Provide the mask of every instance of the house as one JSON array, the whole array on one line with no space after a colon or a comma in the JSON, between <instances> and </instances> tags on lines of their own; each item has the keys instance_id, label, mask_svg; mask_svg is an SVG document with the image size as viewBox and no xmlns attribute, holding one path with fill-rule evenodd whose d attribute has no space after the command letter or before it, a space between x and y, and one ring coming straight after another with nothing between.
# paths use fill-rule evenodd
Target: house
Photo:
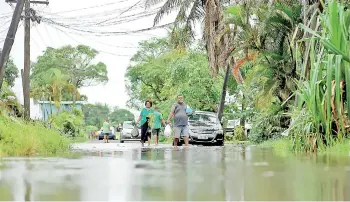
<instances>
[{"instance_id":1,"label":"house","mask_svg":"<svg viewBox=\"0 0 350 202\"><path fill-rule=\"evenodd\" d=\"M56 114L60 111L71 111L73 107L73 101L64 101L60 102L60 107L58 108L56 107L54 102L51 102L51 108L50 105L50 101L38 101L39 105L40 115L41 113L42 120L46 121L51 114L51 110L52 110L52 114ZM75 104L75 109L82 110L82 106L86 103L82 101L76 101Z\"/></svg>"}]
</instances>

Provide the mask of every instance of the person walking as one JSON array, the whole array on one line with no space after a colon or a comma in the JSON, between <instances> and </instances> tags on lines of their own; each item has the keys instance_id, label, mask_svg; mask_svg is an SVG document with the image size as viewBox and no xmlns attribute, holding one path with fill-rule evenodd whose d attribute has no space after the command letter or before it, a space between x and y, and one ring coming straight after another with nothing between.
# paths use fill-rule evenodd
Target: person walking
<instances>
[{"instance_id":1,"label":"person walking","mask_svg":"<svg viewBox=\"0 0 350 202\"><path fill-rule=\"evenodd\" d=\"M154 138L154 142L156 146L158 145L159 141L159 136L161 125L162 123L165 128L166 124L163 118L161 113L159 111L158 107L155 107L154 110L153 119L152 134Z\"/></svg>"},{"instance_id":2,"label":"person walking","mask_svg":"<svg viewBox=\"0 0 350 202\"><path fill-rule=\"evenodd\" d=\"M189 133L188 120L188 116L186 112L186 108L190 107L188 105L184 103L184 99L183 95L179 94L177 97L177 103L173 105L172 106L167 122L169 124L171 119L174 118L174 146L177 147L177 144L180 139L181 136L184 137L185 146L188 146L189 142Z\"/></svg>"},{"instance_id":3,"label":"person walking","mask_svg":"<svg viewBox=\"0 0 350 202\"><path fill-rule=\"evenodd\" d=\"M110 132L110 125L109 120L106 120L103 124L102 131L104 135L104 141L105 143L109 143L108 136Z\"/></svg>"},{"instance_id":4,"label":"person walking","mask_svg":"<svg viewBox=\"0 0 350 202\"><path fill-rule=\"evenodd\" d=\"M150 116L153 114L152 103L152 101L147 100L145 103L145 107L143 108L137 121L137 122L141 128L141 143L143 148L145 142L148 141L148 146L150 146L151 135L151 131L149 123Z\"/></svg>"}]
</instances>

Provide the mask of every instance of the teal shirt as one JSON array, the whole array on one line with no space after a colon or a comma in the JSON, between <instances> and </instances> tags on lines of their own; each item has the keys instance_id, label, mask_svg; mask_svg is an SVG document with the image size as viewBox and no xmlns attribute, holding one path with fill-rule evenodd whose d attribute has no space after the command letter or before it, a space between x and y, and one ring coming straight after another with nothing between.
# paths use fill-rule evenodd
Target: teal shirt
<instances>
[{"instance_id":1,"label":"teal shirt","mask_svg":"<svg viewBox=\"0 0 350 202\"><path fill-rule=\"evenodd\" d=\"M160 129L161 127L161 122L163 119L162 114L158 112L154 112L153 128L154 129Z\"/></svg>"},{"instance_id":2,"label":"teal shirt","mask_svg":"<svg viewBox=\"0 0 350 202\"><path fill-rule=\"evenodd\" d=\"M145 122L146 123L147 120L146 117L153 113L153 109L151 107L148 111L147 108L143 108L140 115L141 115L140 125L142 126Z\"/></svg>"},{"instance_id":3,"label":"teal shirt","mask_svg":"<svg viewBox=\"0 0 350 202\"><path fill-rule=\"evenodd\" d=\"M110 131L110 124L108 122L104 122L103 125L103 129L102 127L103 133L109 133Z\"/></svg>"}]
</instances>

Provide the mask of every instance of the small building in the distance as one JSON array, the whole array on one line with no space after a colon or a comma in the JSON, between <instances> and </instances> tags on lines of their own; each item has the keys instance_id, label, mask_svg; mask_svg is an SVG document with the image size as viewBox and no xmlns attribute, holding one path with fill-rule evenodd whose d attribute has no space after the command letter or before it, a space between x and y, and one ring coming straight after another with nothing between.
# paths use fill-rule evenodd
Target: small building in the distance
<instances>
[{"instance_id":1,"label":"small building in the distance","mask_svg":"<svg viewBox=\"0 0 350 202\"><path fill-rule=\"evenodd\" d=\"M50 105L50 101L38 101L39 105L39 108L41 115L43 121L47 121L49 117L51 114L51 109L53 115L58 113L60 111L70 111L74 108L77 109L78 110L82 110L82 106L86 103L83 101L77 101L76 100L75 105L73 108L73 101L61 101L60 103L60 107L58 108L56 107L54 102L51 102L51 108Z\"/></svg>"}]
</instances>

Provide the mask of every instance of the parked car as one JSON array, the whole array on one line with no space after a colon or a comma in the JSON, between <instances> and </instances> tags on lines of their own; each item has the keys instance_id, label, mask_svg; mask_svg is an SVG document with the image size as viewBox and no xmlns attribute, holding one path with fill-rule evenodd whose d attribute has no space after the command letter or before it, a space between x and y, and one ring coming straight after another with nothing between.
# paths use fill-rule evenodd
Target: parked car
<instances>
[{"instance_id":1,"label":"parked car","mask_svg":"<svg viewBox=\"0 0 350 202\"><path fill-rule=\"evenodd\" d=\"M113 128L111 126L110 134L109 132L108 139L111 140L116 140L116 138L115 133ZM99 134L98 138L99 140L103 140L104 139L104 135L102 131L102 127L101 130L97 133Z\"/></svg>"},{"instance_id":2,"label":"parked car","mask_svg":"<svg viewBox=\"0 0 350 202\"><path fill-rule=\"evenodd\" d=\"M139 130L139 134L136 136L132 136L132 131L135 127L135 123L132 121L125 121L122 126L120 134L120 143L124 143L124 141L141 141L141 129L137 129Z\"/></svg>"},{"instance_id":3,"label":"parked car","mask_svg":"<svg viewBox=\"0 0 350 202\"><path fill-rule=\"evenodd\" d=\"M212 112L200 111L196 111L196 112L189 116L189 143L192 144L212 145L223 146L224 144L224 136L223 129L219 120L216 114ZM184 142L183 138L181 137L179 142L178 145L181 146Z\"/></svg>"},{"instance_id":4,"label":"parked car","mask_svg":"<svg viewBox=\"0 0 350 202\"><path fill-rule=\"evenodd\" d=\"M234 120L228 120L227 126L226 127L224 131L226 133L234 133L234 130L236 126L240 125L240 119L236 119ZM245 134L248 135L251 129L251 125L250 123L246 121L245 124Z\"/></svg>"}]
</instances>

